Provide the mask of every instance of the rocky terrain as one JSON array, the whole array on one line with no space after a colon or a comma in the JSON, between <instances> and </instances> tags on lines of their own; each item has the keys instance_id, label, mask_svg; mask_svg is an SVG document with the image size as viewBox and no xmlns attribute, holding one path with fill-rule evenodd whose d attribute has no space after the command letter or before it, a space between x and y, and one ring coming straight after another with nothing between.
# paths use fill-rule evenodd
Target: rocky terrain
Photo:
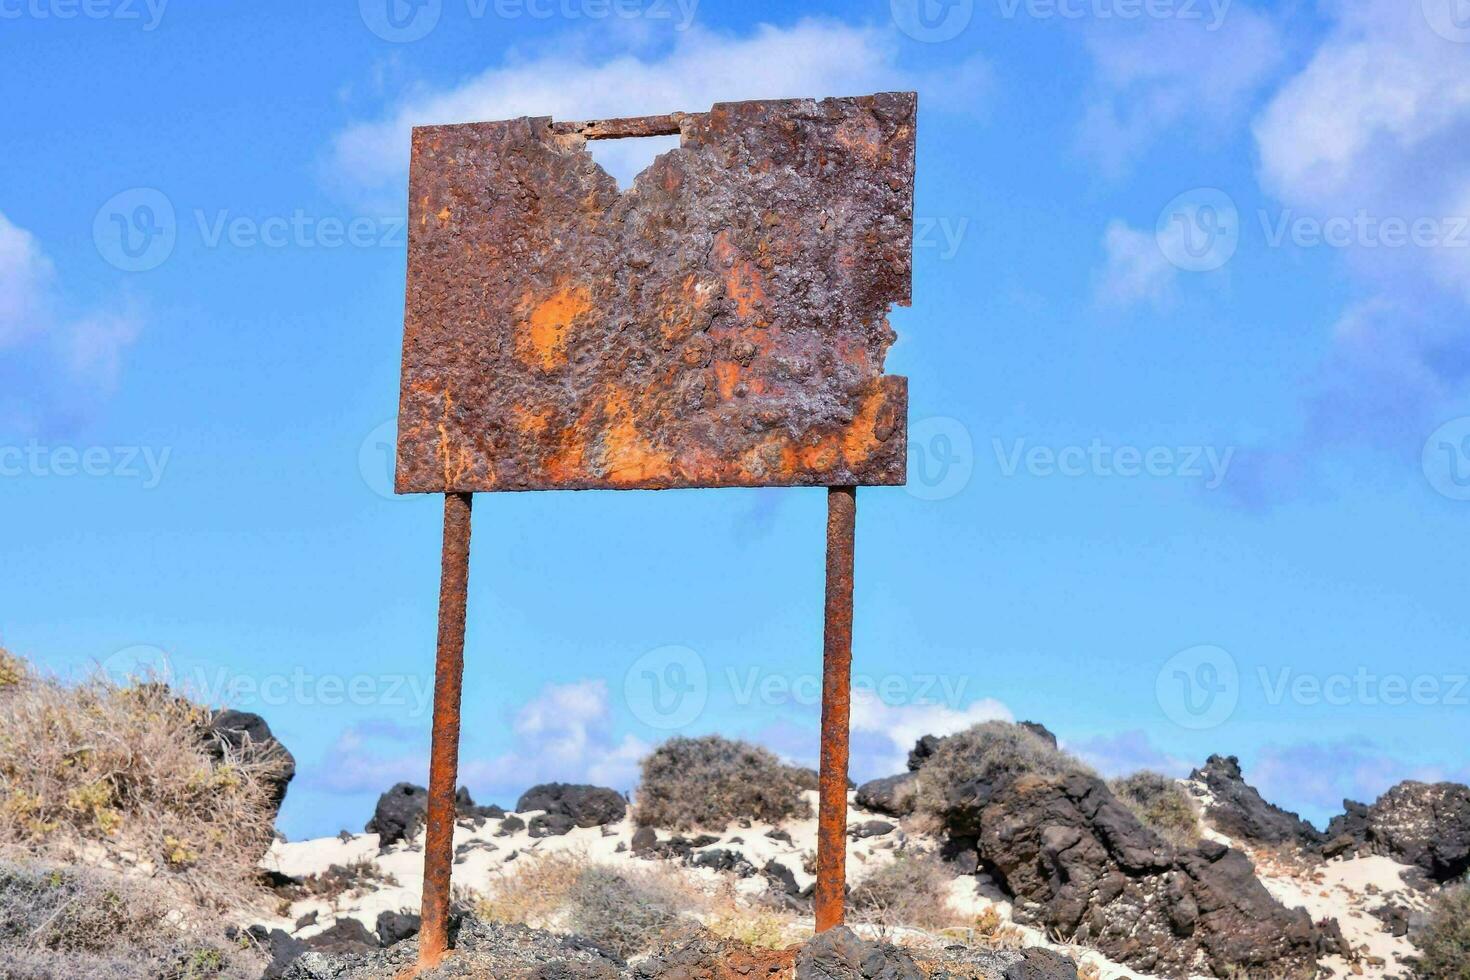
<instances>
[{"instance_id":1,"label":"rocky terrain","mask_svg":"<svg viewBox=\"0 0 1470 980\"><path fill-rule=\"evenodd\" d=\"M1183 781L1146 773L1109 783L1064 751L1042 725L990 723L916 743L906 771L860 785L849 794L849 927L814 938L811 910L816 837L814 777L757 747L716 737L671 740L650 754L632 800L609 788L555 783L530 788L509 810L458 792L453 956L431 976L537 980L687 980L764 977L809 980L1014 980L1470 976L1470 901L1461 882L1470 864L1470 787L1403 782L1369 805L1351 801L1324 832L1261 798L1232 757L1213 756ZM359 830L316 841L271 842L269 829L296 767L261 717L200 709L158 687L63 689L0 660L0 716L9 753L0 759L0 976L10 980L86 977L259 980L394 977L415 961L426 791L408 782L389 787Z\"/></svg>"}]
</instances>

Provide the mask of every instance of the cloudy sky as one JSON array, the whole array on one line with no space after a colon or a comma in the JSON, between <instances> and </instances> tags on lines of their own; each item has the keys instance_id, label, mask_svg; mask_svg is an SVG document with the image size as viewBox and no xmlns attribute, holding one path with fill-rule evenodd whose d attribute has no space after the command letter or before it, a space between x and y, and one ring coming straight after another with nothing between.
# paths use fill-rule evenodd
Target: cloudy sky
<instances>
[{"instance_id":1,"label":"cloudy sky","mask_svg":"<svg viewBox=\"0 0 1470 980\"><path fill-rule=\"evenodd\" d=\"M1463 0L893 0L799 4L712 0L395 0L174 4L161 0L0 0L0 343L0 643L61 673L158 665L206 699L264 713L301 762L282 820L293 838L360 826L379 790L424 775L439 544L439 502L389 494L404 281L406 147L411 126L536 114L566 119L703 109L718 100L919 91L914 307L895 311L890 370L911 378L911 487L862 491L859 506L854 747L859 778L893 772L916 736L992 718L1039 719L1103 771L1187 771L1213 752L1235 753L1268 795L1322 821L1344 796L1371 797L1401 778L1465 775L1470 699L1465 559L1470 517L1470 6ZM740 734L807 764L816 758L824 500L819 490L481 496L476 504L465 709L464 777L479 799L509 804L531 782L553 778L631 787L646 750L676 732ZM626 185L670 140L599 145L598 159Z\"/></svg>"}]
</instances>

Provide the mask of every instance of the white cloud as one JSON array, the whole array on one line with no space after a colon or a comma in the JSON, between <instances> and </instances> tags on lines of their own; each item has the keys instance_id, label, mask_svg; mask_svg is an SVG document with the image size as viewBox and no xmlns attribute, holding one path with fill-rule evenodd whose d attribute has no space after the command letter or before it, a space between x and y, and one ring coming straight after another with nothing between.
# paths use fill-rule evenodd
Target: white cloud
<instances>
[{"instance_id":1,"label":"white cloud","mask_svg":"<svg viewBox=\"0 0 1470 980\"><path fill-rule=\"evenodd\" d=\"M939 703L889 704L874 696L855 691L851 708L851 729L855 737L866 733L887 741L874 746L872 739L864 739L863 744L868 747L861 765L854 761L854 771L887 773L904 772L908 753L922 735L949 735L985 721L1014 721L1014 716L1006 705L994 699L979 699L960 709Z\"/></svg>"},{"instance_id":2,"label":"white cloud","mask_svg":"<svg viewBox=\"0 0 1470 980\"><path fill-rule=\"evenodd\" d=\"M41 330L47 314L44 309L54 274L52 263L43 253L35 236L10 222L4 214L0 212L0 348L16 344Z\"/></svg>"},{"instance_id":3,"label":"white cloud","mask_svg":"<svg viewBox=\"0 0 1470 980\"><path fill-rule=\"evenodd\" d=\"M1302 431L1293 444L1265 448L1257 455L1265 461L1295 459L1290 467L1271 466L1246 486L1254 503L1296 495L1313 459L1330 446L1366 445L1398 454L1417 473L1418 450L1447 404L1464 391L1470 364L1462 353L1470 339L1464 305L1470 302L1470 163L1463 151L1470 134L1470 46L1437 35L1417 0L1335 0L1324 7L1332 19L1329 30L1301 69L1283 83L1253 122L1262 187L1279 201L1278 221L1308 219L1352 229L1338 249L1359 293L1333 326L1326 355L1304 387ZM1427 243L1386 246L1388 222L1426 223L1433 233Z\"/></svg>"},{"instance_id":4,"label":"white cloud","mask_svg":"<svg viewBox=\"0 0 1470 980\"><path fill-rule=\"evenodd\" d=\"M1238 3L1228 6L1221 20L1162 18L1124 24L1097 23L1086 38L1094 64L1094 75L1079 136L1079 147L1112 175L1124 171L1170 130L1186 131L1208 143L1216 141L1244 119L1253 100L1281 64L1284 52L1281 31L1272 19Z\"/></svg>"},{"instance_id":5,"label":"white cloud","mask_svg":"<svg viewBox=\"0 0 1470 980\"><path fill-rule=\"evenodd\" d=\"M422 88L410 92L381 119L351 125L333 138L330 168L359 189L400 199L409 156L410 129L415 125L506 119L527 115L547 115L566 120L705 109L717 101L821 95L857 95L895 87L903 80L894 65L895 49L890 33L809 18L787 28L762 26L746 37L733 37L695 28L681 33L671 48L656 56L605 56L593 46L568 40L533 58L495 66L449 90ZM670 147L671 140L614 141L599 148L600 162L625 183L651 157L650 146ZM964 77L977 88L986 76L979 63L968 66Z\"/></svg>"},{"instance_id":6,"label":"white cloud","mask_svg":"<svg viewBox=\"0 0 1470 980\"><path fill-rule=\"evenodd\" d=\"M1109 222L1103 238L1105 264L1095 279L1095 296L1100 305L1129 308L1144 302L1162 310L1172 302L1178 270L1165 256L1153 232L1134 229L1121 219Z\"/></svg>"},{"instance_id":7,"label":"white cloud","mask_svg":"<svg viewBox=\"0 0 1470 980\"><path fill-rule=\"evenodd\" d=\"M603 680L586 680L565 684L549 684L517 711L511 723L512 747L493 758L462 757L459 782L469 787L477 799L514 806L515 796L536 783L555 781L593 783L627 792L637 783L638 764L651 750L651 746L630 734L617 739L612 733L612 716L607 685ZM369 721L343 730L325 759L306 773L307 782L328 792L346 794L381 792L400 780L423 785L428 773L428 731Z\"/></svg>"},{"instance_id":8,"label":"white cloud","mask_svg":"<svg viewBox=\"0 0 1470 980\"><path fill-rule=\"evenodd\" d=\"M137 339L143 320L132 310L99 310L79 314L67 313L64 295L57 288L55 269L35 235L13 223L0 212L0 349L6 350L9 369L0 379L0 419L9 427L33 429L73 422L93 403L111 393L119 380L125 350Z\"/></svg>"},{"instance_id":9,"label":"white cloud","mask_svg":"<svg viewBox=\"0 0 1470 980\"><path fill-rule=\"evenodd\" d=\"M1110 778L1127 775L1143 770L1150 770L1176 777L1186 776L1192 768L1188 762L1166 752L1154 745L1146 733L1139 729L1112 735L1100 735L1074 742L1064 743L1061 747L1084 761L1105 777Z\"/></svg>"}]
</instances>

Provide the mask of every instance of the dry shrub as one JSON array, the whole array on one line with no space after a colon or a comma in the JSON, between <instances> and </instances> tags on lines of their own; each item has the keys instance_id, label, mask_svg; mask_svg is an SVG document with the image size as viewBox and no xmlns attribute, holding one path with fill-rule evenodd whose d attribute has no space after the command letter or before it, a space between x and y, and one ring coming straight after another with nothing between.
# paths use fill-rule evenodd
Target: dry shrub
<instances>
[{"instance_id":1,"label":"dry shrub","mask_svg":"<svg viewBox=\"0 0 1470 980\"><path fill-rule=\"evenodd\" d=\"M988 948L1018 950L1028 945L1025 935L1021 930L1010 924L995 906L988 906L977 915L972 926L972 934L977 943Z\"/></svg>"},{"instance_id":2,"label":"dry shrub","mask_svg":"<svg viewBox=\"0 0 1470 980\"><path fill-rule=\"evenodd\" d=\"M346 865L333 864L324 872L310 874L300 881L281 886L274 889L278 895L293 902L314 898L324 900L334 904L344 895L355 896L387 887L395 887L400 884L393 875L384 872L372 858L364 856Z\"/></svg>"},{"instance_id":3,"label":"dry shrub","mask_svg":"<svg viewBox=\"0 0 1470 980\"><path fill-rule=\"evenodd\" d=\"M511 865L503 865L495 871L483 896L476 906L477 915L486 922L525 925L535 928L545 928L552 924L566 904L569 892L589 865L586 854L578 851L562 851L523 857Z\"/></svg>"},{"instance_id":4,"label":"dry shrub","mask_svg":"<svg viewBox=\"0 0 1470 980\"><path fill-rule=\"evenodd\" d=\"M737 941L751 947L766 949L784 949L803 938L793 915L786 911L764 907L747 907L733 904L711 916L706 923L706 931L717 938Z\"/></svg>"},{"instance_id":5,"label":"dry shrub","mask_svg":"<svg viewBox=\"0 0 1470 980\"><path fill-rule=\"evenodd\" d=\"M1177 847L1184 848L1192 847L1200 841L1200 824L1195 805L1186 791L1176 780L1156 772L1140 771L1129 776L1111 781L1109 787L1118 799L1144 824L1165 840Z\"/></svg>"},{"instance_id":6,"label":"dry shrub","mask_svg":"<svg viewBox=\"0 0 1470 980\"><path fill-rule=\"evenodd\" d=\"M1427 925L1411 937L1422 953L1414 964L1415 976L1430 980L1470 980L1470 887L1462 885L1445 889L1432 904Z\"/></svg>"},{"instance_id":7,"label":"dry shrub","mask_svg":"<svg viewBox=\"0 0 1470 980\"><path fill-rule=\"evenodd\" d=\"M101 675L78 685L66 685L21 669L17 680L0 689L0 848L69 863L80 858L93 864L100 856L118 867L136 867L188 892L193 899L219 907L240 907L259 899L254 865L270 845L274 815L267 784L281 763L248 746L240 751L222 744L223 762L206 751L208 710L173 694L164 684L142 682L121 688ZM0 663L7 678L16 675Z\"/></svg>"},{"instance_id":8,"label":"dry shrub","mask_svg":"<svg viewBox=\"0 0 1470 980\"><path fill-rule=\"evenodd\" d=\"M204 980L208 978L257 978L264 964L256 951L213 937L200 924L210 919L196 908L181 917L177 897L153 884L94 868L57 868L0 863L0 975L10 980L67 980L84 977L94 980Z\"/></svg>"},{"instance_id":9,"label":"dry shrub","mask_svg":"<svg viewBox=\"0 0 1470 980\"><path fill-rule=\"evenodd\" d=\"M941 820L948 809L952 791L970 781L999 783L1021 775L1065 776L1077 774L1096 775L1086 764L1052 746L1049 742L1022 726L998 721L983 722L942 740L932 756L921 766L916 778L916 800L919 811Z\"/></svg>"},{"instance_id":10,"label":"dry shrub","mask_svg":"<svg viewBox=\"0 0 1470 980\"><path fill-rule=\"evenodd\" d=\"M950 886L956 876L936 855L911 851L899 851L893 861L879 866L862 879L853 890L850 897L851 906L862 919L884 928L903 926L924 929L936 929L955 924L957 917L948 900Z\"/></svg>"},{"instance_id":11,"label":"dry shrub","mask_svg":"<svg viewBox=\"0 0 1470 980\"><path fill-rule=\"evenodd\" d=\"M673 738L660 746L642 762L642 780L636 795L635 818L640 825L682 830L701 828L721 830L741 818L777 824L788 818L810 817L810 806L801 794L805 776L798 768L783 764L774 754L757 746L712 735L699 738Z\"/></svg>"},{"instance_id":12,"label":"dry shrub","mask_svg":"<svg viewBox=\"0 0 1470 980\"><path fill-rule=\"evenodd\" d=\"M624 958L651 950L657 946L690 938L700 930L700 923L690 913L701 910L708 902L674 871L658 866L628 872L589 862L585 854L573 851L529 857L521 868L502 871L492 881L475 910L484 921L575 933Z\"/></svg>"},{"instance_id":13,"label":"dry shrub","mask_svg":"<svg viewBox=\"0 0 1470 980\"><path fill-rule=\"evenodd\" d=\"M649 871L625 873L606 866L593 865L586 869L570 891L567 924L572 932L588 939L626 959L668 943L676 943L691 938L701 930L700 922L685 913L690 907L690 890L668 876Z\"/></svg>"}]
</instances>

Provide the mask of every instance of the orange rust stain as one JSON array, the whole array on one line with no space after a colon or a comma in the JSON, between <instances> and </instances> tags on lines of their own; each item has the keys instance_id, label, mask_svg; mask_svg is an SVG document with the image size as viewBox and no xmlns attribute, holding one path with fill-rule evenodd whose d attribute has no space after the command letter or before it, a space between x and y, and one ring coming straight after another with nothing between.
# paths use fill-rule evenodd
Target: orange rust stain
<instances>
[{"instance_id":1,"label":"orange rust stain","mask_svg":"<svg viewBox=\"0 0 1470 980\"><path fill-rule=\"evenodd\" d=\"M613 388L604 404L604 414L608 421L603 433L604 462L607 480L616 484L637 483L669 477L672 467L671 459L651 447L640 433L628 395L620 389Z\"/></svg>"},{"instance_id":2,"label":"orange rust stain","mask_svg":"<svg viewBox=\"0 0 1470 980\"><path fill-rule=\"evenodd\" d=\"M444 207L437 213L437 217L441 223L447 223L451 216L451 212L448 207Z\"/></svg>"},{"instance_id":3,"label":"orange rust stain","mask_svg":"<svg viewBox=\"0 0 1470 980\"><path fill-rule=\"evenodd\" d=\"M716 379L717 390L721 399L727 400L733 398L735 388L740 379L740 367L736 362L722 360L715 363L714 368Z\"/></svg>"},{"instance_id":4,"label":"orange rust stain","mask_svg":"<svg viewBox=\"0 0 1470 980\"><path fill-rule=\"evenodd\" d=\"M557 483L570 483L586 477L585 456L586 445L580 430L573 426L561 431L559 441L559 447L555 453L546 459L543 468L549 479Z\"/></svg>"},{"instance_id":5,"label":"orange rust stain","mask_svg":"<svg viewBox=\"0 0 1470 980\"><path fill-rule=\"evenodd\" d=\"M849 466L857 467L873 455L883 442L877 432L881 410L885 406L886 398L882 388L876 387L864 397L852 422L842 435L842 453Z\"/></svg>"},{"instance_id":6,"label":"orange rust stain","mask_svg":"<svg viewBox=\"0 0 1470 980\"><path fill-rule=\"evenodd\" d=\"M877 162L883 146L882 135L874 119L869 117L863 120L850 120L838 127L834 134L836 141L861 157L871 165Z\"/></svg>"},{"instance_id":7,"label":"orange rust stain","mask_svg":"<svg viewBox=\"0 0 1470 980\"><path fill-rule=\"evenodd\" d=\"M439 438L438 454L440 458L443 472L444 486L446 490L453 488L469 473L473 465L473 454L468 448L455 446L449 430L453 406L453 396L447 389L443 394L443 405L440 422L438 426Z\"/></svg>"},{"instance_id":8,"label":"orange rust stain","mask_svg":"<svg viewBox=\"0 0 1470 980\"><path fill-rule=\"evenodd\" d=\"M573 287L563 284L551 296L539 301L529 293L522 298L520 308L525 319L518 330L516 339L517 355L527 365L549 371L566 364L566 335L575 320L591 309L590 292L586 287Z\"/></svg>"},{"instance_id":9,"label":"orange rust stain","mask_svg":"<svg viewBox=\"0 0 1470 980\"><path fill-rule=\"evenodd\" d=\"M725 279L728 295L735 301L737 315L742 319L750 319L766 299L763 280L756 266L748 260L740 260L735 263L726 275Z\"/></svg>"},{"instance_id":10,"label":"orange rust stain","mask_svg":"<svg viewBox=\"0 0 1470 980\"><path fill-rule=\"evenodd\" d=\"M525 434L538 437L545 433L549 425L552 413L550 409L543 409L534 411L524 406L516 406L513 410L513 423L519 431Z\"/></svg>"}]
</instances>

